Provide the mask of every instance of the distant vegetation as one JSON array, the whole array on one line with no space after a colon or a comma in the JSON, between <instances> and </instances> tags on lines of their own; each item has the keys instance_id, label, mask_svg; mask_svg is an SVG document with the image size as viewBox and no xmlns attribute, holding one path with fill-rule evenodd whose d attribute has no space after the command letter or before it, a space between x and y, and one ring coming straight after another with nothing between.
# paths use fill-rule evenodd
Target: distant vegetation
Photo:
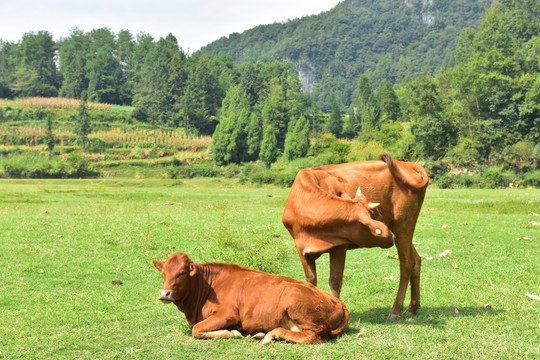
<instances>
[{"instance_id":1,"label":"distant vegetation","mask_svg":"<svg viewBox=\"0 0 540 360\"><path fill-rule=\"evenodd\" d=\"M352 80L354 95L344 115L341 97L334 97L329 115L320 111L313 97L303 92L294 64L288 61L248 62L237 65L226 55L184 54L172 34L156 42L148 35L140 34L135 41L127 30L115 35L106 28L85 33L76 29L70 37L55 44L48 32L27 33L19 43L0 42L0 95L7 100L0 101L1 154L0 173L13 177L51 177L112 176L136 170L138 175L170 177L216 176L237 177L241 182L272 183L288 186L300 168L338 162L373 159L382 151L389 151L395 158L419 162L428 169L435 183L442 187L463 186L540 186L540 78L539 63L540 3L532 0L501 0L492 6L476 29L464 29L456 41L455 64L437 74L405 77L399 84L382 80L376 88L369 71Z\"/></svg>"},{"instance_id":2,"label":"distant vegetation","mask_svg":"<svg viewBox=\"0 0 540 360\"><path fill-rule=\"evenodd\" d=\"M322 110L329 113L335 99L342 110L356 101L356 81L364 73L376 88L383 81L398 83L406 77L440 73L444 69L454 65L455 40L463 28L476 26L494 0L344 0L327 12L285 22L259 26L239 34L235 33L220 39L202 48L201 52L213 55L224 54L231 56L236 63L279 60L291 60L300 72L304 73L311 83L305 88L312 88L314 99Z\"/></svg>"}]
</instances>

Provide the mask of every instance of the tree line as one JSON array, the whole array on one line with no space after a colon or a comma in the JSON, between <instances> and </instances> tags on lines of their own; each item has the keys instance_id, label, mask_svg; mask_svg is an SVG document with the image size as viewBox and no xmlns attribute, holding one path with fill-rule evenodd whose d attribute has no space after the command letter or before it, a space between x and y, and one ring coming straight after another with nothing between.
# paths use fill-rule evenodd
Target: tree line
<instances>
[{"instance_id":1,"label":"tree line","mask_svg":"<svg viewBox=\"0 0 540 360\"><path fill-rule=\"evenodd\" d=\"M295 63L297 68L311 74L315 80L312 94L320 108L326 112L330 112L333 102L337 100L339 107L347 107L356 100L355 96L356 80L364 73L376 88L384 80L394 83L400 82L407 76L417 76L429 73L436 74L446 67L453 66L455 43L461 29L477 25L493 0L404 0L348 0L341 2L327 12L279 23L258 26L241 33L235 33L217 40L200 50L214 55L227 53L237 62L279 59L287 59Z\"/></svg>"},{"instance_id":2,"label":"tree line","mask_svg":"<svg viewBox=\"0 0 540 360\"><path fill-rule=\"evenodd\" d=\"M156 41L147 33L135 37L125 30L116 35L106 28L86 32L75 29L68 38L55 43L48 32L27 33L19 43L0 42L0 97L47 96L62 96L109 103L134 105L133 118L153 125L183 128L189 133L213 135L213 157L219 165L261 160L269 166L282 154L289 160L305 156L310 148L309 141L322 133L331 133L337 138L357 139L364 144L374 141L400 158L431 163L432 173L442 173L452 169L475 169L494 165L520 174L538 170L540 160L540 82L539 59L540 45L539 2L532 0L501 0L493 4L477 29L463 29L457 41L455 56L456 64L437 75L406 77L397 85L383 80L373 89L374 81L366 73L353 80L352 100L346 108L336 96L329 115L321 113L311 95L302 93L295 66L287 61L234 63L230 57L223 55L185 54L172 34Z\"/></svg>"}]
</instances>

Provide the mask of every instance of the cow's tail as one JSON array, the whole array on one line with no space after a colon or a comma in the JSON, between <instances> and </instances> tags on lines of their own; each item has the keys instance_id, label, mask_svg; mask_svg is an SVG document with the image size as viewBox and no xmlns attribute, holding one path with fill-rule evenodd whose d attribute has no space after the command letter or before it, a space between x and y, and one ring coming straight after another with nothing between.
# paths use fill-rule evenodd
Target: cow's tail
<instances>
[{"instance_id":1,"label":"cow's tail","mask_svg":"<svg viewBox=\"0 0 540 360\"><path fill-rule=\"evenodd\" d=\"M384 153L379 156L379 160L384 161L395 179L409 188L414 191L424 190L427 186L429 181L429 177L426 170L421 166L417 164L408 162L394 161L389 153Z\"/></svg>"},{"instance_id":2,"label":"cow's tail","mask_svg":"<svg viewBox=\"0 0 540 360\"><path fill-rule=\"evenodd\" d=\"M348 325L349 319L349 312L343 301L340 301L342 308L343 313L343 317L341 322L339 326L336 328L331 330L331 338L337 337L338 336L343 333Z\"/></svg>"}]
</instances>

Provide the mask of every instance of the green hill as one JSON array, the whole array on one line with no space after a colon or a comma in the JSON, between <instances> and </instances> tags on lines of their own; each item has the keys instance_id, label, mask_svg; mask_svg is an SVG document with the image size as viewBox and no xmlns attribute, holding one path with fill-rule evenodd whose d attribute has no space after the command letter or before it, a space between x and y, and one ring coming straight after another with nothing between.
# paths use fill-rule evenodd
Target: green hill
<instances>
[{"instance_id":1,"label":"green hill","mask_svg":"<svg viewBox=\"0 0 540 360\"><path fill-rule=\"evenodd\" d=\"M360 75L366 74L376 87L380 81L387 80L396 83L408 75L437 74L442 68L454 65L453 52L455 48L455 40L463 27L475 27L494 0L457 0L453 1L439 0L348 0L340 3L327 12L286 22L259 26L241 33L233 33L228 37L224 37L202 48L201 52L213 55L222 54L230 55L237 63L287 59L293 62L299 72L304 92L312 92L322 110L329 111L335 97L342 106L349 106Z\"/></svg>"}]
</instances>

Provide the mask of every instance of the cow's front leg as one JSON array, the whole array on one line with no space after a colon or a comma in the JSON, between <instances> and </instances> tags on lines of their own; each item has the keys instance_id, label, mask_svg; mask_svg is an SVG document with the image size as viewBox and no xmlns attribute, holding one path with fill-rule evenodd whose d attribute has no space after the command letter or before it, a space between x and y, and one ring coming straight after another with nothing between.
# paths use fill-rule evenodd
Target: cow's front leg
<instances>
[{"instance_id":1,"label":"cow's front leg","mask_svg":"<svg viewBox=\"0 0 540 360\"><path fill-rule=\"evenodd\" d=\"M236 330L229 331L225 329L238 324L237 320L229 316L217 315L213 315L193 326L192 333L194 337L199 339L218 338L243 338L242 334Z\"/></svg>"},{"instance_id":2,"label":"cow's front leg","mask_svg":"<svg viewBox=\"0 0 540 360\"><path fill-rule=\"evenodd\" d=\"M316 286L317 284L317 280L316 265L315 260L321 255L306 254L303 249L297 248L302 265L305 273L306 281Z\"/></svg>"},{"instance_id":3,"label":"cow's front leg","mask_svg":"<svg viewBox=\"0 0 540 360\"><path fill-rule=\"evenodd\" d=\"M339 298L342 285L343 275L346 257L347 245L343 245L332 248L329 252L330 256L330 272L329 285L333 296Z\"/></svg>"}]
</instances>

